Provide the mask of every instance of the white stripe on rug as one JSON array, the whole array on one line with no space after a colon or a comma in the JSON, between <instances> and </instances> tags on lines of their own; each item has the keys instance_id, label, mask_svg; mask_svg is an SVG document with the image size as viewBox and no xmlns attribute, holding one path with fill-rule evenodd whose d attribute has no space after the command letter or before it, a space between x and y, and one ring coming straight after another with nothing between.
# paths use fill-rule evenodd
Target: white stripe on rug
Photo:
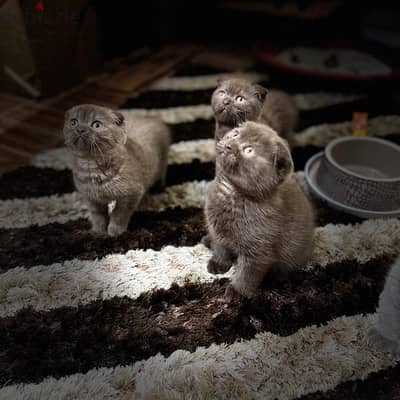
<instances>
[{"instance_id":1,"label":"white stripe on rug","mask_svg":"<svg viewBox=\"0 0 400 400\"><path fill-rule=\"evenodd\" d=\"M362 95L352 94L347 94L332 92L313 92L315 93L294 94L293 97L298 107L302 110L311 110L334 105L341 104L365 98L366 97Z\"/></svg>"},{"instance_id":2,"label":"white stripe on rug","mask_svg":"<svg viewBox=\"0 0 400 400\"><path fill-rule=\"evenodd\" d=\"M214 116L210 105L201 104L199 105L181 106L165 108L153 109L133 108L120 110L126 115L134 118L137 117L156 117L168 124L176 124L192 122L198 119L205 119L210 120Z\"/></svg>"},{"instance_id":3,"label":"white stripe on rug","mask_svg":"<svg viewBox=\"0 0 400 400\"><path fill-rule=\"evenodd\" d=\"M156 117L162 119L165 123L172 124L186 123L195 121L197 119L213 119L213 112L210 105L206 104L199 104L201 105L180 106L176 107L153 109L144 109L140 108L124 109L120 111L132 117ZM326 93L322 95L312 93L310 94L303 94L295 96L296 103L300 110L308 110L346 102L347 102L359 97L355 96L351 97L347 96L334 95L332 96Z\"/></svg>"},{"instance_id":4,"label":"white stripe on rug","mask_svg":"<svg viewBox=\"0 0 400 400\"><path fill-rule=\"evenodd\" d=\"M169 151L169 165L187 163L191 163L195 158L203 162L213 161L215 158L215 144L214 139L200 139L198 140L183 141L171 144ZM62 147L56 149L48 150L40 153L33 158L30 165L40 168L50 168L58 170L71 169L72 162L70 153L66 147Z\"/></svg>"},{"instance_id":5,"label":"white stripe on rug","mask_svg":"<svg viewBox=\"0 0 400 400\"><path fill-rule=\"evenodd\" d=\"M226 73L207 75L172 77L166 77L159 80L149 87L147 91L153 91L157 90L164 91L191 91L212 89L216 88L218 79L240 78L248 80L253 82L268 81L269 79L268 75L262 74L255 72L238 72L236 73ZM304 110L309 110L318 108L352 101L360 99L366 96L355 94L346 94L334 92L315 92L313 93L297 94L293 96L297 104Z\"/></svg>"},{"instance_id":6,"label":"white stripe on rug","mask_svg":"<svg viewBox=\"0 0 400 400\"><path fill-rule=\"evenodd\" d=\"M147 90L150 91L185 91L206 90L215 88L219 79L241 78L253 82L267 81L270 77L268 75L255 72L236 72L234 73L221 73L205 75L169 77L165 77L158 80L151 85Z\"/></svg>"},{"instance_id":7,"label":"white stripe on rug","mask_svg":"<svg viewBox=\"0 0 400 400\"><path fill-rule=\"evenodd\" d=\"M76 374L58 379L48 378L38 384L24 384L6 387L0 390L0 397L5 400L48 400L56 398L81 400L94 398L99 399L135 398L140 399L187 399L191 398L248 399L269 399L290 400L306 394L333 389L341 383L358 379L364 380L371 373L393 366L400 360L400 356L393 356L372 351L368 345L366 333L373 323L375 316L370 314L366 316L341 317L330 321L321 327L311 326L301 329L289 337L281 337L267 332L259 334L252 340L235 342L231 345L222 344L199 348L193 353L179 349L166 358L160 355L122 367L93 369L85 374Z\"/></svg>"},{"instance_id":8,"label":"white stripe on rug","mask_svg":"<svg viewBox=\"0 0 400 400\"><path fill-rule=\"evenodd\" d=\"M291 139L292 146L300 146L313 145L323 147L332 139L352 134L352 128L351 121L347 121L333 124L323 124L310 127L293 135ZM183 141L172 144L170 148L169 159L169 165L176 164L189 163L198 158L202 162L214 161L215 157L214 139L201 139L196 140ZM62 170L71 168L70 156L66 147L50 150L40 153L32 159L31 165L41 168L50 168ZM369 122L368 136L384 136L393 133L400 132L400 116L394 115L390 116L383 116L371 118Z\"/></svg>"},{"instance_id":9,"label":"white stripe on rug","mask_svg":"<svg viewBox=\"0 0 400 400\"><path fill-rule=\"evenodd\" d=\"M74 192L61 195L46 196L35 198L2 200L0 203L0 228L6 229L15 228L23 228L35 225L42 226L51 223L64 223L81 218L88 218L89 213L87 207L81 199L79 193ZM153 211L161 211L167 208L184 207L182 208L195 207L203 207L210 181L193 181L167 187L164 192L152 195L148 195L141 205L140 210Z\"/></svg>"},{"instance_id":10,"label":"white stripe on rug","mask_svg":"<svg viewBox=\"0 0 400 400\"><path fill-rule=\"evenodd\" d=\"M42 226L51 223L64 223L81 218L88 218L88 210L77 192L67 193L67 194L47 196L33 198L0 200L0 229L23 228L35 225ZM164 192L158 194L148 195L141 205L140 210L145 211L160 211L170 208L182 207L183 208L195 207L200 208L204 207L206 197L211 181L192 181L167 187ZM296 174L298 181L308 194L308 188L305 180L303 171L297 171Z\"/></svg>"},{"instance_id":11,"label":"white stripe on rug","mask_svg":"<svg viewBox=\"0 0 400 400\"><path fill-rule=\"evenodd\" d=\"M3 317L15 314L20 309L31 306L36 310L47 310L65 306L75 306L88 303L97 299L107 299L117 296L127 296L134 299L143 293L156 288L168 288L174 283L182 285L186 282L206 282L221 278L207 273L206 266L211 253L202 244L191 247L176 247L168 246L159 251L150 250L132 250L124 254L109 255L99 260L84 260L74 259L46 266L42 265L30 268L18 267L0 274L0 316ZM400 241L400 219L388 219L386 220L367 220L360 224L347 226L341 225L329 225L316 229L315 238L315 247L311 263L306 267L307 271L315 266L325 267L330 263L351 260L362 263L382 255L394 255L398 253ZM230 276L230 272L223 276Z\"/></svg>"},{"instance_id":12,"label":"white stripe on rug","mask_svg":"<svg viewBox=\"0 0 400 400\"><path fill-rule=\"evenodd\" d=\"M60 195L45 196L33 198L0 200L0 228L6 229L17 228L23 228L35 225L42 226L51 223L64 223L82 218L88 218L89 214L87 207L82 200L78 192L73 192ZM162 193L149 195L143 200L139 210L146 211L161 211L166 209L179 207L186 208L192 207L203 208L209 187L211 181L201 180L203 181L192 181L167 187ZM305 179L303 171L297 171L296 175L300 184L308 194L308 188Z\"/></svg>"},{"instance_id":13,"label":"white stripe on rug","mask_svg":"<svg viewBox=\"0 0 400 400\"><path fill-rule=\"evenodd\" d=\"M292 146L301 146L312 145L321 147L326 145L333 139L344 136L351 135L352 133L352 122L349 121L344 122L312 126L298 133L292 135L290 141ZM369 119L368 122L368 136L384 136L386 135L400 132L400 115L389 115L385 116L381 116Z\"/></svg>"}]
</instances>

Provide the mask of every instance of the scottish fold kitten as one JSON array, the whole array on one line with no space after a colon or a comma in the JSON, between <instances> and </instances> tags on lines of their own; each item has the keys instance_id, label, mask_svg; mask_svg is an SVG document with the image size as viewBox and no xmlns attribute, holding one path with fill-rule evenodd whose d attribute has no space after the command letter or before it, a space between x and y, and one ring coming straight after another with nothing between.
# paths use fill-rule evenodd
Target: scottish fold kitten
<instances>
[{"instance_id":1,"label":"scottish fold kitten","mask_svg":"<svg viewBox=\"0 0 400 400\"><path fill-rule=\"evenodd\" d=\"M265 276L270 273L284 274L295 267L305 265L309 259L313 248L314 217L310 203L297 182L293 170L293 164L287 143L276 132L266 125L253 122L247 122L228 132L216 145L216 176L209 191L205 207L205 212L208 234L213 254L208 264L208 271L212 273L225 273L237 259L237 267L232 279L232 286L228 292L233 290L246 297L251 297L256 293Z\"/></svg>"},{"instance_id":2,"label":"scottish fold kitten","mask_svg":"<svg viewBox=\"0 0 400 400\"><path fill-rule=\"evenodd\" d=\"M380 296L378 309L377 310L377 319L376 324L368 333L370 344L376 349L383 352L389 352L400 353L400 257L398 257L388 274L383 291Z\"/></svg>"},{"instance_id":3,"label":"scottish fold kitten","mask_svg":"<svg viewBox=\"0 0 400 400\"><path fill-rule=\"evenodd\" d=\"M285 137L295 129L298 119L298 110L294 101L291 96L281 91L275 90L268 90L258 84L252 83L243 79L227 79L225 80L220 80L217 87L213 93L211 103L216 122L215 137L217 141L221 140L225 133L242 123L246 121L255 121L262 122L268 125L277 132L280 136Z\"/></svg>"},{"instance_id":4,"label":"scottish fold kitten","mask_svg":"<svg viewBox=\"0 0 400 400\"><path fill-rule=\"evenodd\" d=\"M73 174L75 186L87 202L90 212L93 231L100 233L107 233L112 236L118 236L126 230L131 216L140 203L144 195L152 186L158 182L164 183L167 169L167 159L170 142L170 135L168 127L162 122L154 119L140 118L133 118L121 112L94 105L79 105L67 111L65 117L64 131L65 141L73 156ZM115 206L109 214L108 205L115 200Z\"/></svg>"}]
</instances>

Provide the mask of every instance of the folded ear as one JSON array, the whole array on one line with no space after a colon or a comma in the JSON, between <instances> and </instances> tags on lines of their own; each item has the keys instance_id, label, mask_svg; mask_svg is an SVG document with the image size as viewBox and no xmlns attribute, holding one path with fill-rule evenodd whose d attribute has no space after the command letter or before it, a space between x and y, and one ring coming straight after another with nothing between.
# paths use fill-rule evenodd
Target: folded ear
<instances>
[{"instance_id":1,"label":"folded ear","mask_svg":"<svg viewBox=\"0 0 400 400\"><path fill-rule=\"evenodd\" d=\"M255 90L255 94L257 98L258 98L260 102L264 102L265 99L268 92L268 90L262 86L258 84L254 84L253 86Z\"/></svg>"},{"instance_id":2,"label":"folded ear","mask_svg":"<svg viewBox=\"0 0 400 400\"><path fill-rule=\"evenodd\" d=\"M294 168L292 158L290 152L288 143L282 139L282 141L278 141L277 144L274 155L274 159L273 161L276 172L279 182L283 182L289 174L293 172Z\"/></svg>"},{"instance_id":3,"label":"folded ear","mask_svg":"<svg viewBox=\"0 0 400 400\"><path fill-rule=\"evenodd\" d=\"M114 118L116 125L121 126L124 124L125 118L121 113L117 111L113 111Z\"/></svg>"},{"instance_id":4,"label":"folded ear","mask_svg":"<svg viewBox=\"0 0 400 400\"><path fill-rule=\"evenodd\" d=\"M217 88L222 86L225 82L227 79L223 78L218 78L217 81Z\"/></svg>"}]
</instances>

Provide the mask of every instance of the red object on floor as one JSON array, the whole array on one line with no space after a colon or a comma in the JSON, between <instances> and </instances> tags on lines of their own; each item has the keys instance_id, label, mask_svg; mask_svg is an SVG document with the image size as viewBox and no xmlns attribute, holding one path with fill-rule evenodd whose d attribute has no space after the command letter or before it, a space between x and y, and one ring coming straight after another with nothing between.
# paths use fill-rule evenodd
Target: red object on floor
<instances>
[{"instance_id":1,"label":"red object on floor","mask_svg":"<svg viewBox=\"0 0 400 400\"><path fill-rule=\"evenodd\" d=\"M39 0L37 4L35 5L35 9L39 11L44 11L44 4L42 0Z\"/></svg>"}]
</instances>

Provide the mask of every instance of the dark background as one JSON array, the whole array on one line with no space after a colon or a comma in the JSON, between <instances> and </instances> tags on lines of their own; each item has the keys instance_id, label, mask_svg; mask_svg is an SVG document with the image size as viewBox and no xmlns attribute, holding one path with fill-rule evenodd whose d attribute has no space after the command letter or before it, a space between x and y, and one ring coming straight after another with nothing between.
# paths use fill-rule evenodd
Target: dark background
<instances>
[{"instance_id":1,"label":"dark background","mask_svg":"<svg viewBox=\"0 0 400 400\"><path fill-rule=\"evenodd\" d=\"M217 1L149 0L142 1L102 0L41 0L45 9L41 11L36 8L38 0L20 0L28 44L32 53L36 74L31 79L32 85L38 85L44 95L54 94L77 83L102 70L106 62L123 57L138 49L144 48L153 49L172 43L197 43L215 47L231 47L251 49L261 45L302 45L326 47L343 45L367 50L393 63L399 57L399 38L395 47L385 45L369 39L364 32L368 29L383 29L393 35L398 35L400 16L393 2L377 1L315 1L221 0ZM333 4L329 12L318 12L328 8L327 4ZM311 16L306 13L311 9L315 10ZM0 5L10 0L0 0ZM288 6L292 12L285 12ZM6 34L0 40L7 40Z\"/></svg>"}]
</instances>

